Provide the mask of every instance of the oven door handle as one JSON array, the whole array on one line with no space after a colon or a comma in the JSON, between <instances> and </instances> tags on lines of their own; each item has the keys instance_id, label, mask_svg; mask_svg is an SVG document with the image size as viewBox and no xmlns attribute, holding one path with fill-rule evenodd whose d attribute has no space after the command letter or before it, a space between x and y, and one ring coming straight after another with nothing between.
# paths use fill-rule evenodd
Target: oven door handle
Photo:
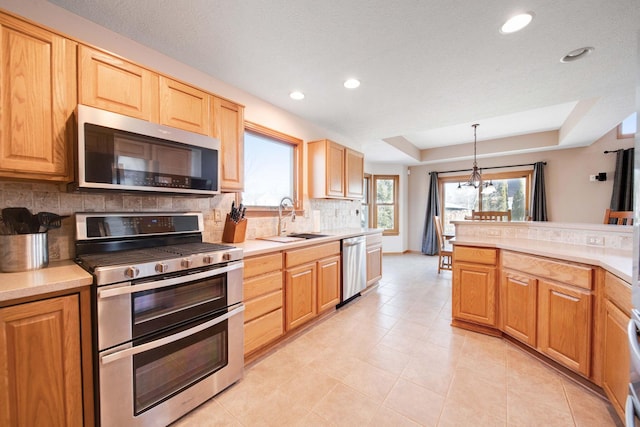
<instances>
[{"instance_id":1,"label":"oven door handle","mask_svg":"<svg viewBox=\"0 0 640 427\"><path fill-rule=\"evenodd\" d=\"M146 282L144 283L133 285L129 282L124 286L106 289L98 289L97 294L98 298L101 299L138 292L166 287L188 282L188 281L197 280L222 274L235 270L243 268L245 263L240 262L216 269L172 278L163 280Z\"/></svg>"},{"instance_id":2,"label":"oven door handle","mask_svg":"<svg viewBox=\"0 0 640 427\"><path fill-rule=\"evenodd\" d=\"M244 311L245 309L244 305L242 305L220 316L194 327L176 334L137 346L128 348L114 353L105 355L101 357L101 363L104 365L128 357L163 346L197 333L216 325Z\"/></svg>"}]
</instances>

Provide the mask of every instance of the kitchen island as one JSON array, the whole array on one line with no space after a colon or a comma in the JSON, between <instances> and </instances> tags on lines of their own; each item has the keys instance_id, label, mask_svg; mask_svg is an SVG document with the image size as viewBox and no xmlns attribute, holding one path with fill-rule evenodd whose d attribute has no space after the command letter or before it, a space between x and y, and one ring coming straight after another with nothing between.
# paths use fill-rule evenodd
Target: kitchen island
<instances>
[{"instance_id":1,"label":"kitchen island","mask_svg":"<svg viewBox=\"0 0 640 427\"><path fill-rule=\"evenodd\" d=\"M452 326L506 338L528 350L583 383L605 392L621 417L628 379L629 358L625 340L626 324L629 320L632 268L633 227L593 224L570 224L535 222L506 222L454 221L456 228L453 255L452 298Z\"/></svg>"}]
</instances>

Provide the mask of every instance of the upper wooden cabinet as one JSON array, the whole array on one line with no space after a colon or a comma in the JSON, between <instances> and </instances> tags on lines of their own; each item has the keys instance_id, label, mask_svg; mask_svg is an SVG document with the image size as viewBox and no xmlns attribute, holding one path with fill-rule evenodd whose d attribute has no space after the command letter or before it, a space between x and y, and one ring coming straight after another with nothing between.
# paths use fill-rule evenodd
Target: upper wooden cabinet
<instances>
[{"instance_id":1,"label":"upper wooden cabinet","mask_svg":"<svg viewBox=\"0 0 640 427\"><path fill-rule=\"evenodd\" d=\"M78 93L79 103L157 123L159 122L159 77L156 73L120 58L80 44L78 48L79 67L78 80Z\"/></svg>"},{"instance_id":2,"label":"upper wooden cabinet","mask_svg":"<svg viewBox=\"0 0 640 427\"><path fill-rule=\"evenodd\" d=\"M210 104L211 96L203 91L160 75L159 81L160 87L160 123L166 125L206 135L211 135Z\"/></svg>"},{"instance_id":3,"label":"upper wooden cabinet","mask_svg":"<svg viewBox=\"0 0 640 427\"><path fill-rule=\"evenodd\" d=\"M75 51L76 43L40 28L5 15L0 15L1 58L0 63L0 117L1 121L0 144L0 176L14 178L25 178L56 181L69 181L71 176L70 164L73 129L68 122L77 102L75 87L76 67Z\"/></svg>"},{"instance_id":4,"label":"upper wooden cabinet","mask_svg":"<svg viewBox=\"0 0 640 427\"><path fill-rule=\"evenodd\" d=\"M219 139L221 143L221 156L220 160L221 170L220 174L221 178L221 188L223 191L240 192L244 190L244 107L227 100L217 97L213 97L213 136Z\"/></svg>"},{"instance_id":5,"label":"upper wooden cabinet","mask_svg":"<svg viewBox=\"0 0 640 427\"><path fill-rule=\"evenodd\" d=\"M364 155L327 139L308 142L309 198L330 198L353 199L362 198L363 194L364 164Z\"/></svg>"}]
</instances>

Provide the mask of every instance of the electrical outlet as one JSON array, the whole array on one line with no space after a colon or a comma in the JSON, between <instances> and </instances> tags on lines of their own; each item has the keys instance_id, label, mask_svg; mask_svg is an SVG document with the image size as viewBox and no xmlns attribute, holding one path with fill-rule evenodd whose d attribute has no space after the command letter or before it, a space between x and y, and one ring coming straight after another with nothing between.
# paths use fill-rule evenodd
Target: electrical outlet
<instances>
[{"instance_id":1,"label":"electrical outlet","mask_svg":"<svg viewBox=\"0 0 640 427\"><path fill-rule=\"evenodd\" d=\"M214 221L216 222L220 222L221 220L221 213L220 209L214 209Z\"/></svg>"},{"instance_id":2,"label":"electrical outlet","mask_svg":"<svg viewBox=\"0 0 640 427\"><path fill-rule=\"evenodd\" d=\"M592 182L596 182L597 180L597 175L593 174L595 175L589 175L589 181Z\"/></svg>"},{"instance_id":3,"label":"electrical outlet","mask_svg":"<svg viewBox=\"0 0 640 427\"><path fill-rule=\"evenodd\" d=\"M604 244L604 237L600 236L587 236L587 244L590 245L599 246L603 246Z\"/></svg>"}]
</instances>

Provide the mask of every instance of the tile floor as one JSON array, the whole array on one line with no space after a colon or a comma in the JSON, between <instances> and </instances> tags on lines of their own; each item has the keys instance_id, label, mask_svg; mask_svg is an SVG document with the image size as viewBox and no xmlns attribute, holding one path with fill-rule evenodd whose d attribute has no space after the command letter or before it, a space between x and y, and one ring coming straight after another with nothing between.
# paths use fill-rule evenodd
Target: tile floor
<instances>
[{"instance_id":1,"label":"tile floor","mask_svg":"<svg viewBox=\"0 0 640 427\"><path fill-rule=\"evenodd\" d=\"M450 327L451 272L437 273L437 257L410 254L384 256L383 278L375 290L340 309L336 314L313 327L245 370L245 378L178 421L175 426L514 426L621 426L608 403L505 341Z\"/></svg>"}]
</instances>

